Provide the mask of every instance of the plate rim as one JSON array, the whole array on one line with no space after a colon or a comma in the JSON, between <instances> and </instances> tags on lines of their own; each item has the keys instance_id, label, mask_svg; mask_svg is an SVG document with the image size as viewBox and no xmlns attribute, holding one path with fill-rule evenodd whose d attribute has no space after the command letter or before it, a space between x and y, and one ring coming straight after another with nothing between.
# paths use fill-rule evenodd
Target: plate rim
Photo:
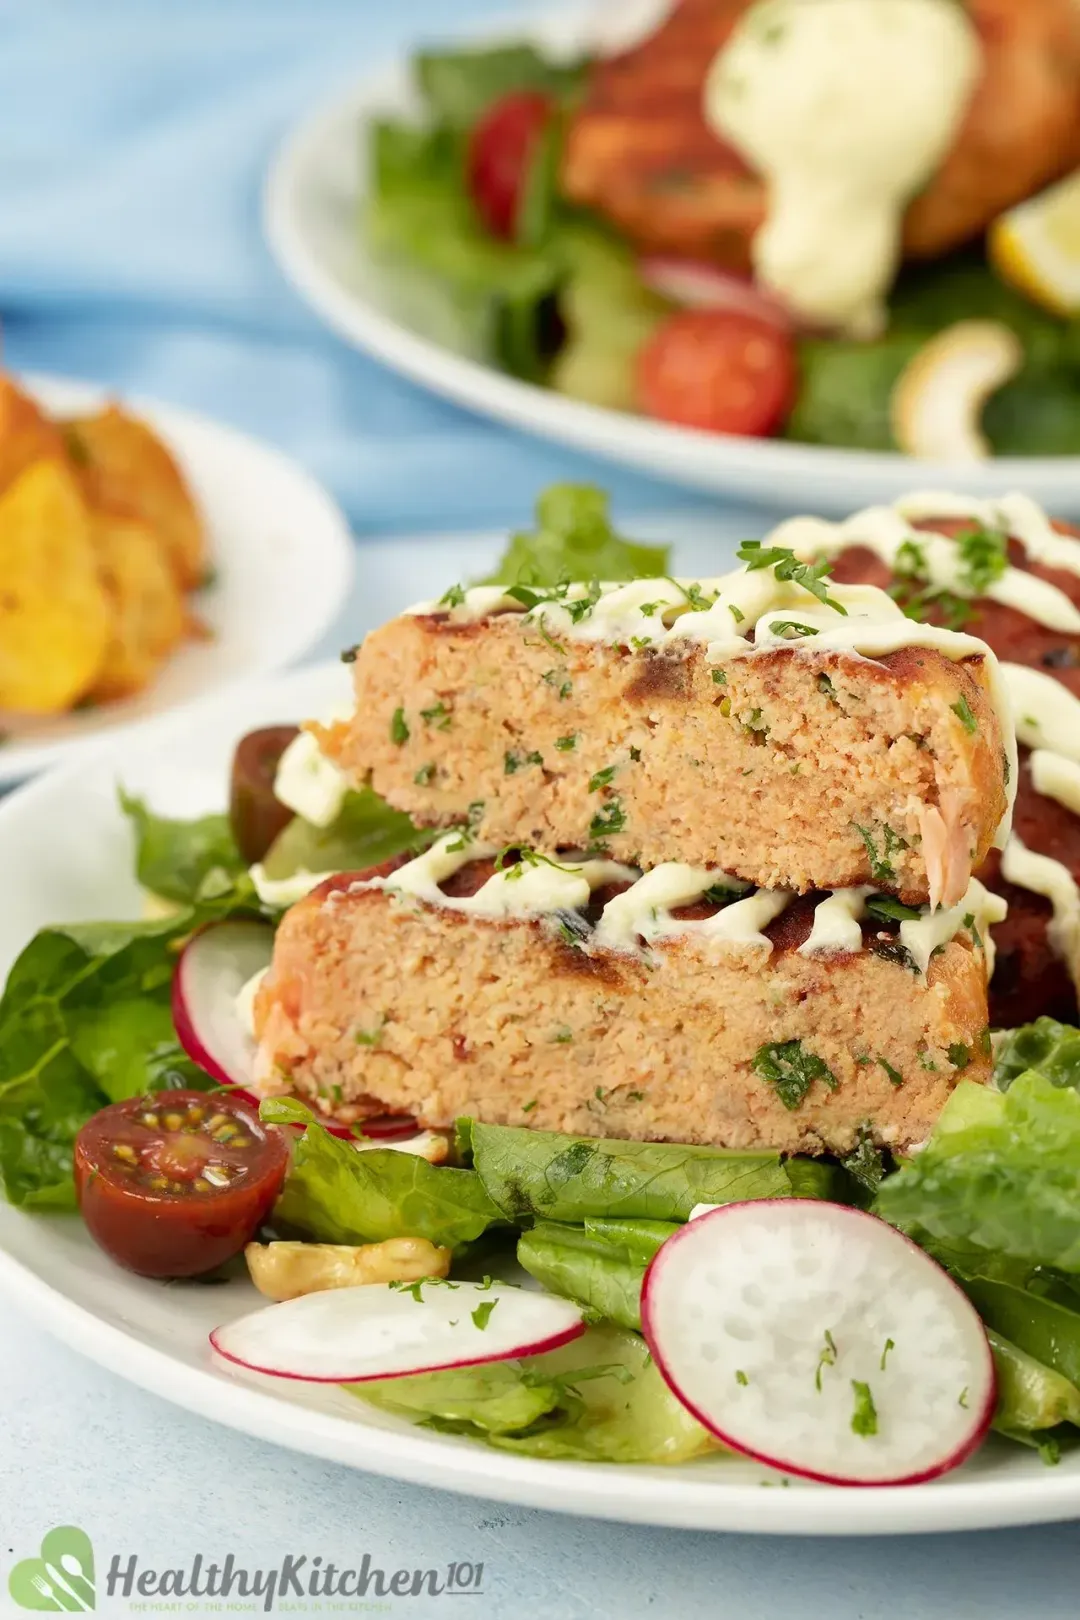
<instances>
[{"instance_id":1,"label":"plate rim","mask_svg":"<svg viewBox=\"0 0 1080 1620\"><path fill-rule=\"evenodd\" d=\"M246 453L253 451L275 462L321 513L323 532L320 567L327 580L324 606L300 637L289 635L287 625L273 646L251 655L246 666L225 677L213 690L196 692L158 711L109 724L85 736L70 736L49 741L15 740L0 747L0 793L46 770L125 741L173 716L252 679L271 675L296 665L330 628L348 597L358 565L357 549L346 514L332 494L305 466L277 444L213 416L154 396L128 392L109 384L59 373L22 370L11 375L38 402L52 394L66 394L83 403L73 408L90 408L115 399L156 426L160 422L168 433L169 424L216 438L229 451L234 445Z\"/></svg>"},{"instance_id":2,"label":"plate rim","mask_svg":"<svg viewBox=\"0 0 1080 1620\"><path fill-rule=\"evenodd\" d=\"M694 1477L691 1465L660 1479L654 1467L643 1479L632 1465L574 1463L499 1454L465 1441L449 1446L419 1431L387 1430L276 1398L272 1391L214 1373L210 1360L195 1366L131 1334L70 1297L7 1247L11 1223L32 1222L36 1242L49 1243L47 1214L36 1215L5 1205L0 1211L0 1281L31 1318L78 1353L188 1411L266 1441L391 1478L520 1505L592 1517L675 1528L827 1536L929 1533L1061 1521L1080 1515L1080 1471L945 1480L917 1487L840 1488L799 1484L785 1492L764 1492L759 1484ZM227 694L228 725L244 726L246 710L271 702L304 707L341 680L341 663L330 660L253 678ZM113 744L22 785L0 804L0 839L14 820L79 800L70 791L85 770L133 765L133 749ZM164 761L175 733L198 734L201 709L222 709L222 699L208 698L168 713L138 740L136 750L150 768Z\"/></svg>"},{"instance_id":3,"label":"plate rim","mask_svg":"<svg viewBox=\"0 0 1080 1620\"><path fill-rule=\"evenodd\" d=\"M1076 508L1080 457L995 457L977 464L920 460L900 454L703 432L583 403L498 371L428 340L343 286L312 249L302 228L301 183L311 158L332 131L372 110L391 87L400 85L409 57L400 53L365 71L351 85L316 102L292 124L272 154L262 185L262 222L267 245L280 271L299 297L338 335L420 386L475 412L581 451L590 452L699 491L738 493L764 505L763 485L780 480L783 486L801 485L812 497L849 511L852 503L827 494L829 485L879 482L881 499L911 487L959 487L988 496L1037 481L1043 501ZM580 28L590 13L590 0L564 0L555 10L512 13L454 37L477 43L514 37L546 40ZM724 469L724 479L703 476L699 464L709 459ZM665 453L662 466L652 449L656 445Z\"/></svg>"}]
</instances>

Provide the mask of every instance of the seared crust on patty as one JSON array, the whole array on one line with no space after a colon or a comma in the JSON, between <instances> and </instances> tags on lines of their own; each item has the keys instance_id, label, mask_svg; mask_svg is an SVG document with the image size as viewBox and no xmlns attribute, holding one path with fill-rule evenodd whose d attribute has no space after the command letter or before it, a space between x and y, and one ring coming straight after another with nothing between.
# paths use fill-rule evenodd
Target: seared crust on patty
<instances>
[{"instance_id":1,"label":"seared crust on patty","mask_svg":"<svg viewBox=\"0 0 1080 1620\"><path fill-rule=\"evenodd\" d=\"M354 661L356 712L350 721L317 730L324 749L354 783L365 783L426 826L471 821L480 839L495 845L526 844L545 850L597 847L646 867L672 860L719 867L755 885L807 890L873 883L913 902L957 900L990 847L1006 806L1002 738L981 657L952 662L937 650L909 647L872 661L852 654L783 646L709 664L702 648L688 638L660 652L568 638L557 642L520 614L504 613L466 624L438 614L401 616L367 638Z\"/></svg>"},{"instance_id":2,"label":"seared crust on patty","mask_svg":"<svg viewBox=\"0 0 1080 1620\"><path fill-rule=\"evenodd\" d=\"M722 946L690 931L655 943L647 953L601 949L583 932L577 944L559 935L554 918L494 920L356 885L365 873L332 879L286 913L277 935L273 964L255 1002L261 1092L296 1091L326 1114L352 1121L387 1111L411 1113L425 1126L448 1127L459 1116L586 1135L811 1152L850 1150L866 1130L874 1141L903 1152L927 1138L957 1079L989 1079L984 956L963 931L933 955L925 980L905 959L893 935L868 928L858 953L806 956L797 951L809 930L814 903L800 900L767 931L771 948ZM803 1096L784 1102L762 1068L762 1048L798 1041L806 1057L821 1060ZM687 921L717 908L688 907Z\"/></svg>"}]
</instances>

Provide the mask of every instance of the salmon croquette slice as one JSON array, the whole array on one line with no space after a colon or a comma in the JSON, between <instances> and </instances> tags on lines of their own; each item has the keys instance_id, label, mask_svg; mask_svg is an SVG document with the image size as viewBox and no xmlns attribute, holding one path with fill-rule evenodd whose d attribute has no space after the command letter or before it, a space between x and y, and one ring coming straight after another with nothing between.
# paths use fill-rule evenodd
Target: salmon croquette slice
<instances>
[{"instance_id":1,"label":"salmon croquette slice","mask_svg":"<svg viewBox=\"0 0 1080 1620\"><path fill-rule=\"evenodd\" d=\"M914 624L879 589L820 587L827 600L766 568L746 568L708 581L639 580L622 587L568 586L546 593L479 588L412 611L371 634L354 655L355 712L352 719L315 730L323 749L354 784L369 784L395 807L430 827L470 820L478 837L497 846L519 841L550 850L592 848L646 867L673 860L716 865L755 885L806 891L872 883L911 902L954 903L1004 827L1016 751L992 655L982 642L943 628Z\"/></svg>"},{"instance_id":2,"label":"salmon croquette slice","mask_svg":"<svg viewBox=\"0 0 1080 1620\"><path fill-rule=\"evenodd\" d=\"M957 1080L990 1078L986 985L987 922L1003 910L976 882L954 911L911 913L860 888L830 896L742 890L723 874L674 862L642 877L607 860L554 861L523 851L500 867L465 834L450 833L405 867L331 878L285 914L255 1007L258 1091L297 1094L346 1123L384 1112L413 1114L425 1127L450 1127L457 1116L583 1135L794 1151L846 1153L865 1137L902 1152L925 1140Z\"/></svg>"}]
</instances>

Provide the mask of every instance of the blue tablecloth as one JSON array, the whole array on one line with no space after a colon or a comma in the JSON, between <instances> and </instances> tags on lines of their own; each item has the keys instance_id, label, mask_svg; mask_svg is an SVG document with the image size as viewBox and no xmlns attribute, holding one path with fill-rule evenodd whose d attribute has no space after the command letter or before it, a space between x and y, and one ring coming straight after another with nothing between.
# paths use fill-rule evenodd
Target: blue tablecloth
<instances>
[{"instance_id":1,"label":"blue tablecloth","mask_svg":"<svg viewBox=\"0 0 1080 1620\"><path fill-rule=\"evenodd\" d=\"M6 364L71 374L197 407L281 443L331 486L360 534L517 523L545 480L596 476L613 488L623 511L702 502L490 425L426 396L328 337L284 287L259 238L259 182L276 143L306 108L411 39L507 9L500 0L69 0L0 0L0 315ZM641 1530L503 1508L350 1473L212 1427L89 1366L8 1311L0 1338L0 1612L8 1612L6 1569L58 1521L85 1525L99 1547L121 1548L154 1565L229 1546L254 1565L290 1550L321 1551L343 1563L363 1549L389 1568L482 1558L489 1571L477 1614L550 1620L725 1617L729 1620L986 1620L1031 1614L1050 1620L1076 1616L1076 1535L1071 1527L937 1540L812 1543ZM412 1616L444 1615L443 1599L390 1602ZM99 1603L99 1612L129 1615L128 1605Z\"/></svg>"}]
</instances>

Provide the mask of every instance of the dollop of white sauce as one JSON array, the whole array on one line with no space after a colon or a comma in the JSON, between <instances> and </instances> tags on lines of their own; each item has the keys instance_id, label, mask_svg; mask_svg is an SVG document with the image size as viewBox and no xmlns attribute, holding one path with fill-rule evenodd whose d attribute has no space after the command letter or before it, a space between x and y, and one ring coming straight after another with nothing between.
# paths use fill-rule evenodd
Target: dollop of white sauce
<instances>
[{"instance_id":1,"label":"dollop of white sauce","mask_svg":"<svg viewBox=\"0 0 1080 1620\"><path fill-rule=\"evenodd\" d=\"M1010 838L1002 858L1001 871L1006 880L1043 896L1051 902L1052 917L1047 930L1050 943L1055 952L1067 962L1074 977L1080 966L1080 889L1068 868L1052 858L1028 849L1016 835Z\"/></svg>"},{"instance_id":2,"label":"dollop of white sauce","mask_svg":"<svg viewBox=\"0 0 1080 1620\"><path fill-rule=\"evenodd\" d=\"M323 754L315 737L309 731L301 730L281 755L274 781L274 796L283 804L312 825L323 828L329 826L339 816L348 788L346 778L336 765Z\"/></svg>"},{"instance_id":3,"label":"dollop of white sauce","mask_svg":"<svg viewBox=\"0 0 1080 1620\"><path fill-rule=\"evenodd\" d=\"M744 13L710 69L704 97L704 117L719 136L733 144L769 184L769 216L752 243L756 277L806 320L865 336L881 330L885 319L884 299L899 263L903 212L909 200L927 183L953 141L977 81L982 60L978 37L963 7L953 0L759 0Z\"/></svg>"},{"instance_id":4,"label":"dollop of white sauce","mask_svg":"<svg viewBox=\"0 0 1080 1620\"><path fill-rule=\"evenodd\" d=\"M253 975L241 988L236 995L234 1004L241 1028L250 1039L255 1040L255 1028L254 1005L256 996L269 969L263 967Z\"/></svg>"},{"instance_id":5,"label":"dollop of white sauce","mask_svg":"<svg viewBox=\"0 0 1080 1620\"><path fill-rule=\"evenodd\" d=\"M653 868L622 894L607 902L594 936L594 942L600 948L621 951L637 950L639 938L647 942L683 931L687 924L672 917L673 910L697 901L714 885L719 883L739 893L750 886L713 869L696 867L685 863L669 862Z\"/></svg>"},{"instance_id":6,"label":"dollop of white sauce","mask_svg":"<svg viewBox=\"0 0 1080 1620\"><path fill-rule=\"evenodd\" d=\"M304 867L284 879L273 879L268 876L262 863L257 863L248 870L260 900L264 905L277 909L284 909L300 901L322 882L335 875L333 871L313 873Z\"/></svg>"},{"instance_id":7,"label":"dollop of white sauce","mask_svg":"<svg viewBox=\"0 0 1080 1620\"><path fill-rule=\"evenodd\" d=\"M1022 665L1006 663L1000 667L1013 708L1017 734L1025 745L1032 748L1049 750L1080 762L1080 701L1061 682L1040 670Z\"/></svg>"},{"instance_id":8,"label":"dollop of white sauce","mask_svg":"<svg viewBox=\"0 0 1080 1620\"><path fill-rule=\"evenodd\" d=\"M1037 748L1032 751L1029 761L1033 786L1040 795L1053 799L1075 815L1080 816L1080 763L1048 749Z\"/></svg>"},{"instance_id":9,"label":"dollop of white sauce","mask_svg":"<svg viewBox=\"0 0 1080 1620\"><path fill-rule=\"evenodd\" d=\"M861 919L866 915L866 900L875 890L868 885L834 891L816 907L810 935L798 949L801 955L852 953L862 949Z\"/></svg>"},{"instance_id":10,"label":"dollop of white sauce","mask_svg":"<svg viewBox=\"0 0 1080 1620\"><path fill-rule=\"evenodd\" d=\"M962 900L953 907L924 912L918 919L908 919L901 922L899 932L900 942L909 953L923 975L927 973L931 957L936 949L948 942L965 927L970 927L969 917L977 930L986 953L988 976L993 970L993 950L989 925L1003 920L1007 914L1007 903L999 896L991 892L977 879L972 878Z\"/></svg>"}]
</instances>

